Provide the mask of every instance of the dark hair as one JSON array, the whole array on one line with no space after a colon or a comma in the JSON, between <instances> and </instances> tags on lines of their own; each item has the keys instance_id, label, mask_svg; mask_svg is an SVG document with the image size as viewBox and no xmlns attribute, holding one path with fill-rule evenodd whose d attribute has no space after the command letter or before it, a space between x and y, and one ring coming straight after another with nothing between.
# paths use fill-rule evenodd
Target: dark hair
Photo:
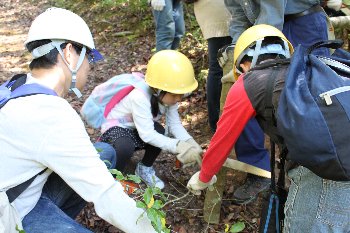
<instances>
[{"instance_id":1,"label":"dark hair","mask_svg":"<svg viewBox=\"0 0 350 233\"><path fill-rule=\"evenodd\" d=\"M53 49L47 54L41 57L32 60L32 61L29 65L30 70L38 68L43 68L47 69L51 68L56 65L58 60L57 59L58 53L57 49ZM26 46L29 52L32 52L34 49L51 42L51 40L37 40L39 41L34 41L27 44ZM82 46L76 43L72 42L67 42L60 45L61 49L64 49L68 43L72 43L73 47L77 53L80 53L82 49Z\"/></svg>"},{"instance_id":2,"label":"dark hair","mask_svg":"<svg viewBox=\"0 0 350 233\"><path fill-rule=\"evenodd\" d=\"M159 102L161 102L161 100L165 95L168 92L164 91L160 91L160 93L156 96L157 95L152 95L151 98L151 110L153 117L157 117L157 116L159 112ZM155 89L154 91L157 93L157 92Z\"/></svg>"},{"instance_id":3,"label":"dark hair","mask_svg":"<svg viewBox=\"0 0 350 233\"><path fill-rule=\"evenodd\" d=\"M156 117L158 115L159 111L159 107L158 103L159 101L157 96L153 95L151 97L151 110L153 117Z\"/></svg>"}]
</instances>

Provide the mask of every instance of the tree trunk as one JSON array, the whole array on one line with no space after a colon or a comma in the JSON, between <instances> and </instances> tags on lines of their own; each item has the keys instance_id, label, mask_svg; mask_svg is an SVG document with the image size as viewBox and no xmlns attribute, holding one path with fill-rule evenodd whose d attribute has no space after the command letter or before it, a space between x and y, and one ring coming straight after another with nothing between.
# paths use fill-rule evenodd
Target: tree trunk
<instances>
[{"instance_id":1,"label":"tree trunk","mask_svg":"<svg viewBox=\"0 0 350 233\"><path fill-rule=\"evenodd\" d=\"M218 224L220 220L220 212L222 200L223 192L225 188L226 180L226 176L227 168L223 167L219 172L217 175L217 181L215 185L214 186L214 190L212 191L207 190L205 198L204 207L204 220L209 223L216 224ZM220 111L222 112L223 108L226 98L228 92L233 83L223 83L222 86L221 96L220 103ZM230 155L231 158L236 158L235 153L232 151Z\"/></svg>"}]
</instances>

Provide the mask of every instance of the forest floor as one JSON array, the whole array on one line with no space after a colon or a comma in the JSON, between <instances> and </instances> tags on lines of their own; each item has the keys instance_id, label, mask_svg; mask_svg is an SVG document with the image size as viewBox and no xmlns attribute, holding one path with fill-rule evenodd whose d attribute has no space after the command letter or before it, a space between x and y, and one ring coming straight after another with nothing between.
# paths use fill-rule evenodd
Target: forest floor
<instances>
[{"instance_id":1,"label":"forest floor","mask_svg":"<svg viewBox=\"0 0 350 233\"><path fill-rule=\"evenodd\" d=\"M96 19L98 13L91 9L83 11L82 16L93 30L97 48L106 58L101 62L92 67L88 83L84 92L85 96L78 100L72 97L67 98L71 105L78 111L86 98L95 86L118 74L127 73L134 71L144 72L148 60L152 54L152 50L155 46L154 32L149 32L142 35L133 35L132 30L125 31L125 23L136 23L134 19L119 13L108 20ZM239 206L233 204L231 199L234 189L242 183L245 175L239 172L229 171L227 175L227 184L222 199L220 224L207 224L203 218L203 207L205 195L197 196L189 195L177 202L172 203L165 208L167 214L166 221L171 228L173 232L185 233L194 232L224 232L225 224L231 225L239 220L245 223L244 232L257 232L259 221L260 199L251 204ZM25 50L23 44L31 22L36 16L50 6L55 1L1 0L0 8L0 83L10 78L16 73L27 72L30 56ZM188 131L201 145L203 149L207 148L212 134L208 126L205 90L205 84L202 83L198 89L181 103L179 110L184 126ZM175 165L175 155L162 152L156 161L154 166L158 175L165 183L164 193L169 194L170 199L182 197L187 193L186 185L191 176L198 170L198 166L179 170ZM95 232L122 232L98 217L95 212L92 204L88 204L78 217L78 221ZM197 71L206 68L206 48L192 49L199 46L195 39L184 38L182 43L188 43L184 53L190 57ZM142 158L143 150L135 154L125 172L133 174L136 164ZM96 140L99 135L99 131L86 127L92 141ZM152 17L151 10L142 13ZM117 206L114 211L119 211ZM117 8L111 10L117 12Z\"/></svg>"}]
</instances>

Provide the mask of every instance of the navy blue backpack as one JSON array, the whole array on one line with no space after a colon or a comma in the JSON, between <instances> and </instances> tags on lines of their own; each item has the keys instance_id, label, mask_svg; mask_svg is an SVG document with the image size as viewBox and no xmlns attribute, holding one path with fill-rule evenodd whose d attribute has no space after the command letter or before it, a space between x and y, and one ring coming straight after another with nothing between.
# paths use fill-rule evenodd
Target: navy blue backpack
<instances>
[{"instance_id":1,"label":"navy blue backpack","mask_svg":"<svg viewBox=\"0 0 350 233\"><path fill-rule=\"evenodd\" d=\"M26 78L27 78L26 74L17 74L8 81L4 83L0 87L0 109L9 101L12 99L38 94L44 94L57 96L56 92L51 89L35 83L30 84L26 84ZM46 168L40 172L36 175L30 179L14 187L13 187L6 191L10 204L32 183L37 176L45 172L48 169Z\"/></svg>"},{"instance_id":2,"label":"navy blue backpack","mask_svg":"<svg viewBox=\"0 0 350 233\"><path fill-rule=\"evenodd\" d=\"M286 158L309 169L317 175L323 178L338 181L350 181L350 53L340 48L343 41L336 40L320 42L307 49L300 46L294 52L285 82L285 87L281 94L277 114L277 124L278 130L283 138L289 152ZM320 47L335 48L335 52L330 56L318 56L311 54L312 50Z\"/></svg>"}]
</instances>

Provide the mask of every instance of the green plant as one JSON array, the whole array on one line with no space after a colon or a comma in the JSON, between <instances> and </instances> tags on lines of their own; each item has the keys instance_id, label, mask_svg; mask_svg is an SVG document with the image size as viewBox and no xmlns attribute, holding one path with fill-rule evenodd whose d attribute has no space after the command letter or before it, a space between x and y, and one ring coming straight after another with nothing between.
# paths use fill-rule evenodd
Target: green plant
<instances>
[{"instance_id":1,"label":"green plant","mask_svg":"<svg viewBox=\"0 0 350 233\"><path fill-rule=\"evenodd\" d=\"M225 230L225 232L236 233L243 231L245 229L245 225L244 222L239 221L237 222L236 222L230 226L229 224L224 224L226 225Z\"/></svg>"},{"instance_id":2,"label":"green plant","mask_svg":"<svg viewBox=\"0 0 350 233\"><path fill-rule=\"evenodd\" d=\"M197 80L199 84L200 87L204 87L205 86L208 74L208 69L202 69L204 70L200 70L199 74L197 76Z\"/></svg>"},{"instance_id":3,"label":"green plant","mask_svg":"<svg viewBox=\"0 0 350 233\"><path fill-rule=\"evenodd\" d=\"M163 232L166 233L170 233L170 229L166 225L166 213L162 209L166 204L167 199L160 189L156 187L151 187L149 186L144 189L140 185L140 188L134 192L133 198L136 202L136 206L144 210L144 212L140 215L138 219L142 218L145 213L151 222L154 229L159 233ZM119 171L115 169L110 169L111 174L115 175L115 178L120 181L125 181L130 180L138 184L141 183L141 177L134 175L129 175L125 176Z\"/></svg>"},{"instance_id":4,"label":"green plant","mask_svg":"<svg viewBox=\"0 0 350 233\"><path fill-rule=\"evenodd\" d=\"M22 229L23 230L19 229L18 225L16 225L16 231L18 231L20 233L24 233L26 232Z\"/></svg>"}]
</instances>

